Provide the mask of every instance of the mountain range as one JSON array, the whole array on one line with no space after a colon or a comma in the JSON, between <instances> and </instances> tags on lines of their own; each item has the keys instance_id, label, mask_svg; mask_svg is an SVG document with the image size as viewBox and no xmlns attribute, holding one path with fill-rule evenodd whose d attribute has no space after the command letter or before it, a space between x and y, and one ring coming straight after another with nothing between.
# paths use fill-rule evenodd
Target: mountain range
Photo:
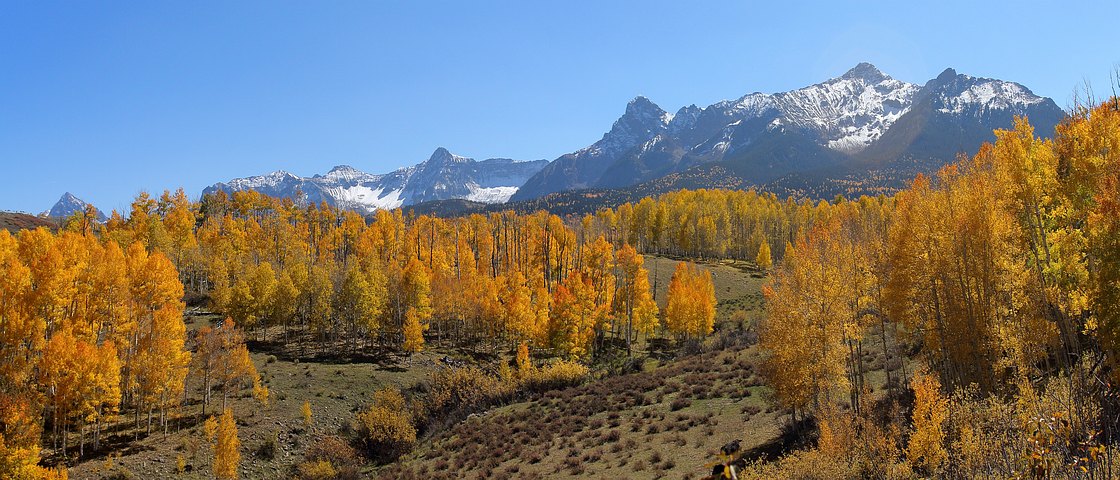
<instances>
[{"instance_id":1,"label":"mountain range","mask_svg":"<svg viewBox=\"0 0 1120 480\"><path fill-rule=\"evenodd\" d=\"M863 62L838 77L800 89L773 94L755 93L702 108L691 104L671 115L643 96L630 101L623 115L597 143L556 159L519 189L512 200L525 200L557 192L588 188L607 189L633 187L654 181L665 189L735 183L801 196L820 196L830 190L896 190L917 173L932 171L953 160L958 153L973 153L984 141L993 140L993 129L1011 127L1015 116L1027 116L1038 132L1049 132L1066 114L1050 99L1038 96L1018 83L962 75L949 68L922 86L898 80Z\"/></svg>"},{"instance_id":2,"label":"mountain range","mask_svg":"<svg viewBox=\"0 0 1120 480\"><path fill-rule=\"evenodd\" d=\"M643 96L628 102L623 114L597 142L553 160L518 161L499 157L480 161L453 154L441 146L425 161L384 174L373 174L342 164L323 174L304 178L285 171L230 180L207 187L202 194L254 190L270 195L327 203L363 213L434 202L434 211L452 204L456 210L492 210L507 202L536 206L560 202L576 207L586 190L598 198L633 199L681 188L756 188L784 196L815 198L894 192L919 173L931 173L961 154L973 154L983 142L994 140L993 130L1012 127L1014 116L1027 116L1040 136L1049 133L1066 115L1051 99L1036 95L1019 83L960 74L950 68L921 85L892 78L869 63L860 63L840 76L796 90L776 93L752 93L704 107L689 105L671 114ZM48 215L65 217L85 204L67 193Z\"/></svg>"},{"instance_id":3,"label":"mountain range","mask_svg":"<svg viewBox=\"0 0 1120 480\"><path fill-rule=\"evenodd\" d=\"M382 175L370 174L349 166L336 166L324 175L301 177L281 170L267 175L235 179L225 183L219 183L206 188L202 195L223 191L255 190L271 196L299 198L316 203L325 201L329 204L370 214L377 209L391 209L433 200L462 199L483 203L502 203L508 200L525 181L541 170L548 162L544 160L522 161L500 158L479 161L453 154L440 146L426 161Z\"/></svg>"}]
</instances>

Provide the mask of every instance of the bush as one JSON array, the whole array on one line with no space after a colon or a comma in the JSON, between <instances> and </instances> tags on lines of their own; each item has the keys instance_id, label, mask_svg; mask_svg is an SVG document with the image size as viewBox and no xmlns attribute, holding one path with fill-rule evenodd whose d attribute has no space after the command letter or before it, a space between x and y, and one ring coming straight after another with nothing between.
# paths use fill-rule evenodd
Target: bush
<instances>
[{"instance_id":1,"label":"bush","mask_svg":"<svg viewBox=\"0 0 1120 480\"><path fill-rule=\"evenodd\" d=\"M320 438L308 448L304 455L307 463L322 462L328 462L336 472L333 478L338 479L354 479L361 478L360 469L363 461L358 451L350 445L347 441L340 437L331 435Z\"/></svg>"},{"instance_id":2,"label":"bush","mask_svg":"<svg viewBox=\"0 0 1120 480\"><path fill-rule=\"evenodd\" d=\"M522 386L525 390L537 392L577 385L583 381L589 374L589 368L577 362L562 360L554 363L530 370L522 380Z\"/></svg>"},{"instance_id":3,"label":"bush","mask_svg":"<svg viewBox=\"0 0 1120 480\"><path fill-rule=\"evenodd\" d=\"M278 436L276 432L274 432L269 436L267 437L257 449L255 453L257 457L266 460L270 460L274 459L278 450Z\"/></svg>"},{"instance_id":4,"label":"bush","mask_svg":"<svg viewBox=\"0 0 1120 480\"><path fill-rule=\"evenodd\" d=\"M297 468L298 477L302 480L330 480L336 477L337 473L330 461L322 460L317 461L307 461L300 464Z\"/></svg>"},{"instance_id":5,"label":"bush","mask_svg":"<svg viewBox=\"0 0 1120 480\"><path fill-rule=\"evenodd\" d=\"M405 413L400 411L394 411L375 405L357 415L355 429L359 438L364 444L371 457L380 460L392 460L411 450L416 441L416 430Z\"/></svg>"},{"instance_id":6,"label":"bush","mask_svg":"<svg viewBox=\"0 0 1120 480\"><path fill-rule=\"evenodd\" d=\"M447 414L458 410L462 414L473 412L511 398L516 390L516 385L487 374L482 369L475 367L441 369L432 373L424 408L427 418L448 418Z\"/></svg>"},{"instance_id":7,"label":"bush","mask_svg":"<svg viewBox=\"0 0 1120 480\"><path fill-rule=\"evenodd\" d=\"M687 407L691 405L691 401L687 398L682 397L678 397L671 402L670 407L670 411L677 411Z\"/></svg>"}]
</instances>

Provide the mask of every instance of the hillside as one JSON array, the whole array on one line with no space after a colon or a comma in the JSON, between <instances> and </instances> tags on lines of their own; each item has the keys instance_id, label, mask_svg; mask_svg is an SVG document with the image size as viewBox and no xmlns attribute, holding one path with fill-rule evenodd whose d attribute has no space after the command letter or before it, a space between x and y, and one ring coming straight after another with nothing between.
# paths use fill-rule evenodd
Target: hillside
<instances>
[{"instance_id":1,"label":"hillside","mask_svg":"<svg viewBox=\"0 0 1120 480\"><path fill-rule=\"evenodd\" d=\"M0 212L0 228L7 230L14 234L23 229L32 229L40 227L45 227L56 230L59 226L57 222L53 220L18 212Z\"/></svg>"}]
</instances>

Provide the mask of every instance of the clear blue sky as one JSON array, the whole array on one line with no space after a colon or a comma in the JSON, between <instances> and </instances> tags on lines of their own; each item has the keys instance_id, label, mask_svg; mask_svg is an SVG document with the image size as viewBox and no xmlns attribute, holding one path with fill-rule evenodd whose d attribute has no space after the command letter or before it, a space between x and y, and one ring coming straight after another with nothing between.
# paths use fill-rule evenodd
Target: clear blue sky
<instances>
[{"instance_id":1,"label":"clear blue sky","mask_svg":"<svg viewBox=\"0 0 1120 480\"><path fill-rule=\"evenodd\" d=\"M1087 81L1104 91L1120 58L1116 28L1120 2L923 2L797 2L565 1L543 2L239 1L71 2L8 0L0 4L0 164L5 180L0 191L0 209L40 212L67 190L105 210L124 209L139 190L157 192L182 186L194 197L211 182L283 169L306 176L346 163L375 174L424 160L438 145L474 158L551 159L596 141L635 95L644 95L671 112L686 104L706 105L755 91L772 92L793 89L839 75L860 61L870 61L895 78L922 84L950 65L962 73L1017 81L1067 107L1073 90Z\"/></svg>"}]
</instances>

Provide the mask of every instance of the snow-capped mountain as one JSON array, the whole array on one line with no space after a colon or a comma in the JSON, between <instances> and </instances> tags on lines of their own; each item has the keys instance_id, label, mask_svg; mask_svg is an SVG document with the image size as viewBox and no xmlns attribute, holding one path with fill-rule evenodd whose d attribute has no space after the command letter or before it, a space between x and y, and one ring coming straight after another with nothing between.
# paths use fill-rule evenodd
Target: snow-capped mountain
<instances>
[{"instance_id":1,"label":"snow-capped mountain","mask_svg":"<svg viewBox=\"0 0 1120 480\"><path fill-rule=\"evenodd\" d=\"M930 173L962 153L975 152L983 142L994 140L993 129L1012 127L1014 116L1027 116L1040 134L1048 133L1066 114L1050 99L1038 96L1018 83L959 74L950 68L921 86L893 78L868 63L860 63L840 76L796 90L776 93L752 93L705 107L690 105L670 114L643 96L632 99L607 133L591 145L548 162L495 159L477 161L438 149L424 162L379 176L342 165L323 175L300 177L284 171L212 185L204 193L252 189L271 195L321 201L367 213L380 208L395 208L433 200L462 199L488 203L533 199L553 192L590 188L638 188L650 192L674 188L736 185L757 186L792 195L852 194L868 184L877 192L900 187L917 173Z\"/></svg>"},{"instance_id":2,"label":"snow-capped mountain","mask_svg":"<svg viewBox=\"0 0 1120 480\"><path fill-rule=\"evenodd\" d=\"M272 196L297 198L314 203L325 201L330 204L364 213L371 213L378 209L391 209L431 200L464 199L486 203L501 203L507 201L527 179L541 170L548 162L544 160L524 161L497 158L480 161L452 154L441 146L426 161L385 174L370 174L345 165L335 167L325 174L302 177L281 170L265 175L235 179L207 187L202 195L223 191L227 192L253 190Z\"/></svg>"},{"instance_id":3,"label":"snow-capped mountain","mask_svg":"<svg viewBox=\"0 0 1120 480\"><path fill-rule=\"evenodd\" d=\"M1014 115L1028 116L1039 132L1048 132L1065 114L1052 100L1034 95L1029 89L1016 83L957 74L951 68L923 86L891 78L869 63L861 63L838 77L793 91L770 94L757 92L702 108L693 105L682 108L673 116L642 96L629 103L624 114L598 143L557 159L528 181L513 197L516 201L570 189L625 187L716 163L741 177L748 184L760 185L794 174L827 170L831 175L902 160L915 164L919 170L933 169L953 160L958 152L974 152L982 142L994 139L993 129L1011 127Z\"/></svg>"},{"instance_id":4,"label":"snow-capped mountain","mask_svg":"<svg viewBox=\"0 0 1120 480\"><path fill-rule=\"evenodd\" d=\"M639 96L629 102L622 117L615 121L611 129L597 142L576 152L564 155L550 163L525 183L518 192L527 191L527 195L514 194L514 197L530 198L554 191L592 187L615 162L628 152L647 144L653 139L666 131L672 117L659 107L644 97Z\"/></svg>"},{"instance_id":5,"label":"snow-capped mountain","mask_svg":"<svg viewBox=\"0 0 1120 480\"><path fill-rule=\"evenodd\" d=\"M87 203L67 191L60 198L44 215L53 218L67 218L76 213L85 211ZM97 210L97 221L104 222L108 218L99 210Z\"/></svg>"}]
</instances>

